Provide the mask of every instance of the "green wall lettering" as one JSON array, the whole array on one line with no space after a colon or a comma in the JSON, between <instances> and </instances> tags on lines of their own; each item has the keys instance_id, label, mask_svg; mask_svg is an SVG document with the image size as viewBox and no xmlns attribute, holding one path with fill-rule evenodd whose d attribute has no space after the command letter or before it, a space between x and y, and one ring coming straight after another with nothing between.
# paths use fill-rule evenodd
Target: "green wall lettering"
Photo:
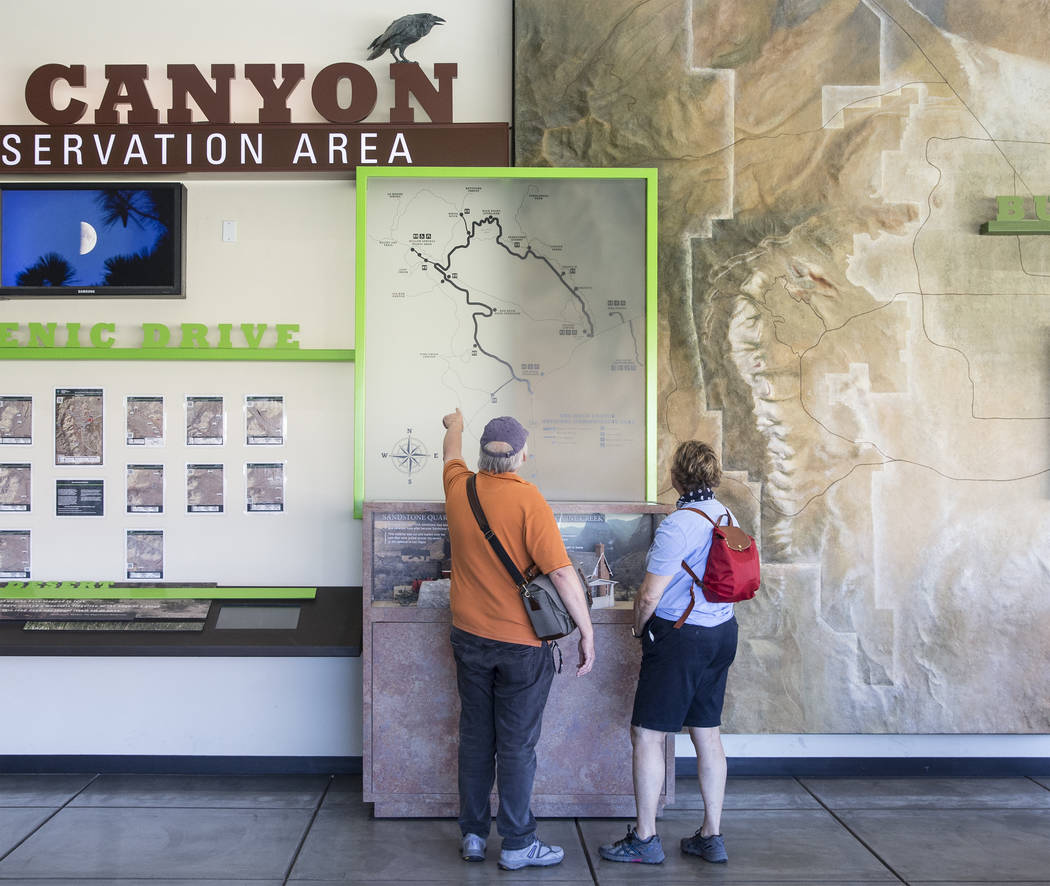
<instances>
[{"instance_id":1,"label":"green wall lettering","mask_svg":"<svg viewBox=\"0 0 1050 886\"><path fill-rule=\"evenodd\" d=\"M277 336L275 348L282 349L299 349L299 342L292 337L299 332L299 324L276 324L276 330Z\"/></svg>"},{"instance_id":2,"label":"green wall lettering","mask_svg":"<svg viewBox=\"0 0 1050 886\"><path fill-rule=\"evenodd\" d=\"M167 346L170 339L170 330L165 324L153 323L145 323L142 325L143 333L142 348L162 348Z\"/></svg>"},{"instance_id":3,"label":"green wall lettering","mask_svg":"<svg viewBox=\"0 0 1050 886\"><path fill-rule=\"evenodd\" d=\"M1019 196L997 196L997 203L998 208L997 217L997 221L1017 221L1024 218L1024 205L1023 198Z\"/></svg>"},{"instance_id":4,"label":"green wall lettering","mask_svg":"<svg viewBox=\"0 0 1050 886\"><path fill-rule=\"evenodd\" d=\"M58 324L54 322L50 322L45 324L33 322L29 322L29 337L28 346L47 347L55 347L55 336Z\"/></svg>"},{"instance_id":5,"label":"green wall lettering","mask_svg":"<svg viewBox=\"0 0 1050 886\"><path fill-rule=\"evenodd\" d=\"M198 323L183 323L181 326L181 338L180 347L185 348L206 348L210 347L206 339L208 331L207 325Z\"/></svg>"},{"instance_id":6,"label":"green wall lettering","mask_svg":"<svg viewBox=\"0 0 1050 886\"><path fill-rule=\"evenodd\" d=\"M20 324L16 322L0 322L0 347L14 347L20 344L17 340L13 338L13 333L19 329Z\"/></svg>"},{"instance_id":7,"label":"green wall lettering","mask_svg":"<svg viewBox=\"0 0 1050 886\"><path fill-rule=\"evenodd\" d=\"M103 332L113 333L117 326L113 323L96 323L91 327L90 334L90 339L93 346L100 348L107 348L112 347L115 343L115 338L103 338Z\"/></svg>"},{"instance_id":8,"label":"green wall lettering","mask_svg":"<svg viewBox=\"0 0 1050 886\"><path fill-rule=\"evenodd\" d=\"M240 328L248 344L249 348L255 349L259 348L264 333L267 328L267 324L241 324Z\"/></svg>"}]
</instances>

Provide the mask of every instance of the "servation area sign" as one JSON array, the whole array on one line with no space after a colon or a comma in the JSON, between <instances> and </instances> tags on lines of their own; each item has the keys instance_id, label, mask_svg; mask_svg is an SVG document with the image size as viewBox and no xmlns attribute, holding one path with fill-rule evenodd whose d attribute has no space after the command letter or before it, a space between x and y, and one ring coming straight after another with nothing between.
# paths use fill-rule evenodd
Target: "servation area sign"
<instances>
[{"instance_id":1,"label":"servation area sign","mask_svg":"<svg viewBox=\"0 0 1050 886\"><path fill-rule=\"evenodd\" d=\"M499 415L515 415L529 431L529 456L520 473L552 500L638 501L655 498L653 403L655 335L655 171L612 169L372 169L358 174L357 502L442 499L442 416L459 406L465 418L464 457L475 467L480 435L487 421Z\"/></svg>"}]
</instances>

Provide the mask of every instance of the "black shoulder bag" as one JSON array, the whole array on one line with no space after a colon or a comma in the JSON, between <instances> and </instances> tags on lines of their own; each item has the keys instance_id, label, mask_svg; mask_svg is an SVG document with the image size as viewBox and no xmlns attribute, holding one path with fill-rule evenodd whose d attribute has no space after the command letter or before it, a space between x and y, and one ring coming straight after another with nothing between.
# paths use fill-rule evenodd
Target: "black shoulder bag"
<instances>
[{"instance_id":1,"label":"black shoulder bag","mask_svg":"<svg viewBox=\"0 0 1050 886\"><path fill-rule=\"evenodd\" d=\"M573 632L577 625L566 608L551 579L545 574L537 574L535 566L530 569L531 577L527 579L516 566L499 540L491 529L484 515L476 490L476 474L472 474L467 480L467 494L474 515L485 537L503 564L514 583L518 588L533 629L540 640L557 640Z\"/></svg>"}]
</instances>

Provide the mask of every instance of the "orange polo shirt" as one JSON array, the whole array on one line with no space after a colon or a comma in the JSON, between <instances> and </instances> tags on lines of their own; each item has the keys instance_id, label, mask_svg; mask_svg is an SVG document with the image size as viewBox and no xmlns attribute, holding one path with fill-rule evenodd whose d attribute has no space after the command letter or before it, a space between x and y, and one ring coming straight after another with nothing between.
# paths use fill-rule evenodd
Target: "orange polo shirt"
<instances>
[{"instance_id":1,"label":"orange polo shirt","mask_svg":"<svg viewBox=\"0 0 1050 886\"><path fill-rule=\"evenodd\" d=\"M540 645L528 619L518 590L478 526L467 496L467 480L472 473L461 458L445 462L443 477L448 527L451 544L451 609L453 626L472 634L504 642L534 646ZM534 562L544 574L571 564L551 509L537 488L515 473L495 473L478 472L477 493L487 521L513 561L524 574Z\"/></svg>"}]
</instances>

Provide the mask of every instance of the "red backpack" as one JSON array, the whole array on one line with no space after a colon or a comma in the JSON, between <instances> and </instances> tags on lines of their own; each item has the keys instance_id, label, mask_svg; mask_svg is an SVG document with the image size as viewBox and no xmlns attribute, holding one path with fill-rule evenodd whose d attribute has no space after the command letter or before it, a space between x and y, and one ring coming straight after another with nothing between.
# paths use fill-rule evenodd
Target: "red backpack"
<instances>
[{"instance_id":1,"label":"red backpack","mask_svg":"<svg viewBox=\"0 0 1050 886\"><path fill-rule=\"evenodd\" d=\"M696 585L700 586L706 600L711 603L736 602L753 598L760 584L760 563L757 543L753 537L734 525L728 511L716 521L703 511L695 508L684 508L698 514L710 522L713 527L713 535L703 579L699 578L683 559L682 566ZM691 585L691 602L674 627L678 627L684 623L695 603L695 594ZM723 518L727 520L727 525L721 525Z\"/></svg>"}]
</instances>

